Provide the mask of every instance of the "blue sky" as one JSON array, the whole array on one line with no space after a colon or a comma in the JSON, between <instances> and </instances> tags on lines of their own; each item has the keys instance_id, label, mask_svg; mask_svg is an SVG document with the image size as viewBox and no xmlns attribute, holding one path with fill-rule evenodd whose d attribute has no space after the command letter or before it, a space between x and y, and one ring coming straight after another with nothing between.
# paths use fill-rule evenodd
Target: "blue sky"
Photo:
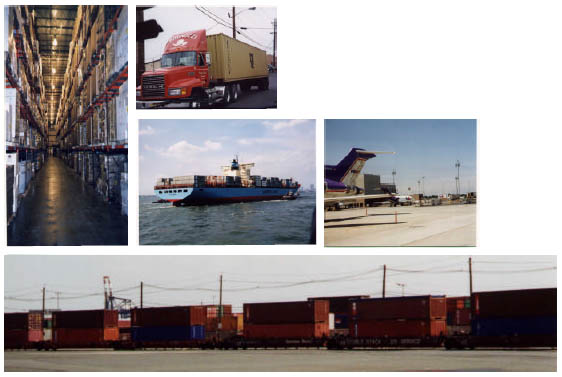
<instances>
[{"instance_id":1,"label":"blue sky","mask_svg":"<svg viewBox=\"0 0 562 377\"><path fill-rule=\"evenodd\" d=\"M221 166L228 164L238 154L240 163L256 163L251 174L296 179L307 189L315 180L315 120L139 120L139 171L140 195L151 195L157 178L184 175L222 175Z\"/></svg>"},{"instance_id":2,"label":"blue sky","mask_svg":"<svg viewBox=\"0 0 562 377\"><path fill-rule=\"evenodd\" d=\"M458 159L461 163L460 174L461 192L476 191L476 139L476 120L325 120L325 164L336 164L354 147L378 151L394 151L396 155L380 155L366 163L362 173L379 174L383 182L392 182L392 170L396 169L396 183L398 192L403 194L418 193L418 180L424 181L424 194L456 193L454 177L458 174L454 164Z\"/></svg>"}]
</instances>

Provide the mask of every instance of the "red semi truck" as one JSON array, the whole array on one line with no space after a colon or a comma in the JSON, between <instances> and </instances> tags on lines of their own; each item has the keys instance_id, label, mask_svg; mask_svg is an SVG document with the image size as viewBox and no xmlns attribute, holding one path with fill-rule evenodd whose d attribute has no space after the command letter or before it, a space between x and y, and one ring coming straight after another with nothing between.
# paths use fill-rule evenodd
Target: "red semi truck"
<instances>
[{"instance_id":1,"label":"red semi truck","mask_svg":"<svg viewBox=\"0 0 562 377\"><path fill-rule=\"evenodd\" d=\"M228 104L237 100L240 91L248 91L253 86L257 86L259 90L267 90L269 86L266 52L245 43L229 37L223 34L207 35L205 30L198 30L183 33L172 36L166 44L161 61L161 67L152 71L144 72L141 77L141 84L136 90L137 104L139 108L160 107L175 103L179 103L196 108L202 105L212 105L217 103Z\"/></svg>"}]
</instances>

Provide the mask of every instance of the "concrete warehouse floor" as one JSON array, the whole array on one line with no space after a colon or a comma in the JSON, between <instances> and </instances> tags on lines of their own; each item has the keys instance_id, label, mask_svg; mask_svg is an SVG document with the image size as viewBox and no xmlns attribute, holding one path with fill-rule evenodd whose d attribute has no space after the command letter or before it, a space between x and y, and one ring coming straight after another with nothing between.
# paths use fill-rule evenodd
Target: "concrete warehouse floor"
<instances>
[{"instance_id":1,"label":"concrete warehouse floor","mask_svg":"<svg viewBox=\"0 0 562 377\"><path fill-rule=\"evenodd\" d=\"M368 208L368 216L365 216L365 208L325 212L325 246L476 246L476 204L462 204L460 205L450 205L419 207L412 206L396 207L376 207ZM398 223L394 224L396 211Z\"/></svg>"},{"instance_id":2,"label":"concrete warehouse floor","mask_svg":"<svg viewBox=\"0 0 562 377\"><path fill-rule=\"evenodd\" d=\"M93 188L89 186L70 168L60 159L49 156L46 160L44 167L40 170L32 181L14 219L8 228L8 245L50 246L55 245L126 245L128 232L127 217L122 215L119 208L111 205L102 200L95 192Z\"/></svg>"},{"instance_id":3,"label":"concrete warehouse floor","mask_svg":"<svg viewBox=\"0 0 562 377\"><path fill-rule=\"evenodd\" d=\"M542 371L556 371L557 363L557 352L553 350L530 350L522 351L506 350L447 351L442 349L389 351L373 350L333 351L300 349L302 350L257 350L233 351L205 350L147 351L113 351L109 350L40 352L34 351L4 352L4 368L5 372L18 371L72 371L76 372L127 371L301 371Z\"/></svg>"}]
</instances>

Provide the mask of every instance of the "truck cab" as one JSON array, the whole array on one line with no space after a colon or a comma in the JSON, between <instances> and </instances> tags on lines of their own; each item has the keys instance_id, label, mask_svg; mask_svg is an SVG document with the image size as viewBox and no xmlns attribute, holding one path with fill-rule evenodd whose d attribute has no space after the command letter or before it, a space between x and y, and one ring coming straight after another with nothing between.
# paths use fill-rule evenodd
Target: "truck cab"
<instances>
[{"instance_id":1,"label":"truck cab","mask_svg":"<svg viewBox=\"0 0 562 377\"><path fill-rule=\"evenodd\" d=\"M161 61L161 67L152 71L144 72L141 77L141 84L137 89L137 101L146 101L153 104L164 102L184 101L188 99L204 100L204 89L210 86L209 69L207 62L207 42L205 29L175 35L167 42Z\"/></svg>"}]
</instances>

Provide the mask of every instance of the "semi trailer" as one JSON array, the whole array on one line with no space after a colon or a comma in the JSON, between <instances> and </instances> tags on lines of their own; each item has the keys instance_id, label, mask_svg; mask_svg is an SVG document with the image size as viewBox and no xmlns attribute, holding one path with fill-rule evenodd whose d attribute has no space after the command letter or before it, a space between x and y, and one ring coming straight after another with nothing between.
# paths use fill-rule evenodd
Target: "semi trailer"
<instances>
[{"instance_id":1,"label":"semi trailer","mask_svg":"<svg viewBox=\"0 0 562 377\"><path fill-rule=\"evenodd\" d=\"M145 108L163 107L172 104L182 104L183 106L195 108L217 104L222 104L226 105L237 100L241 91L249 91L252 87L257 86L258 90L267 90L269 86L269 75L266 58L266 52L241 41L229 37L223 34L207 35L205 29L177 34L171 37L166 44L162 55L160 68L145 72L141 75L141 85L137 87L136 95L138 108Z\"/></svg>"}]
</instances>

